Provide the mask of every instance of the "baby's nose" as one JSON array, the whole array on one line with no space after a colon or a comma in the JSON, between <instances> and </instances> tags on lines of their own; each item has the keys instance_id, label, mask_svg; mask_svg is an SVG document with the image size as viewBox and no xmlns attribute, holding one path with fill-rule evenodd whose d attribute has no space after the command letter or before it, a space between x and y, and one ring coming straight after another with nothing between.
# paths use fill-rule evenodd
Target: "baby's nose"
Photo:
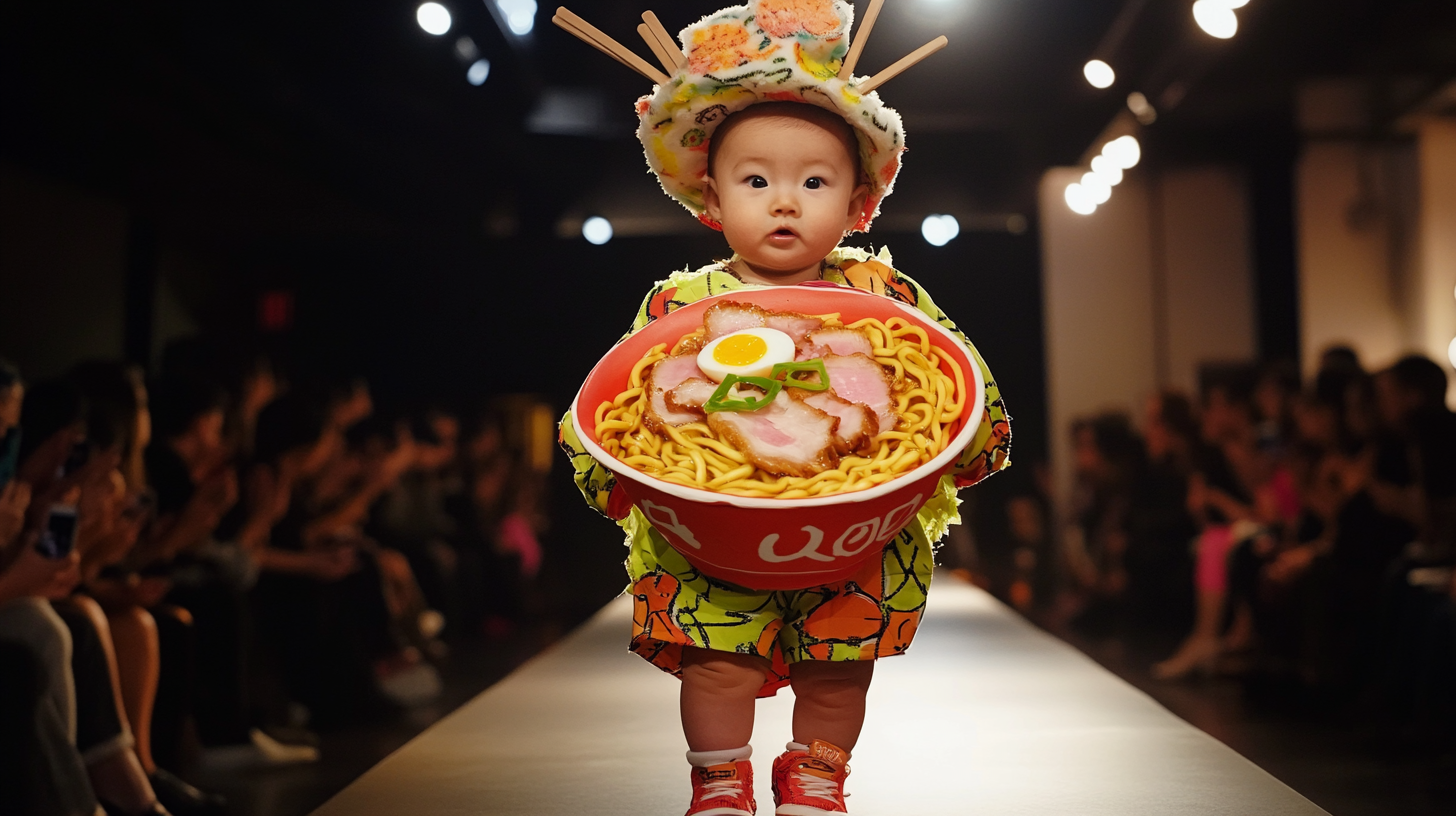
<instances>
[{"instance_id":1,"label":"baby's nose","mask_svg":"<svg viewBox=\"0 0 1456 816\"><path fill-rule=\"evenodd\" d=\"M799 203L796 196L786 193L782 193L774 197L772 208L773 215L794 215L798 213L799 209Z\"/></svg>"}]
</instances>

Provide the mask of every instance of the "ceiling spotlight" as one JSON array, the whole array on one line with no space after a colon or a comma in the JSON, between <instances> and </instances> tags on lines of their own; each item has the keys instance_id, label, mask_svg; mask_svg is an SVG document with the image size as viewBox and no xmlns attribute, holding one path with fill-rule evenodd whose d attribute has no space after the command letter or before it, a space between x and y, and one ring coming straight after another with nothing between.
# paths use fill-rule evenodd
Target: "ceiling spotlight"
<instances>
[{"instance_id":1,"label":"ceiling spotlight","mask_svg":"<svg viewBox=\"0 0 1456 816\"><path fill-rule=\"evenodd\" d=\"M1098 205L1104 204L1110 199L1112 192L1111 185L1103 178L1093 172L1088 172L1083 175L1080 182L1081 186L1091 198L1094 203Z\"/></svg>"},{"instance_id":2,"label":"ceiling spotlight","mask_svg":"<svg viewBox=\"0 0 1456 816\"><path fill-rule=\"evenodd\" d=\"M1082 185L1074 182L1066 187L1065 198L1070 209L1075 213L1082 215L1091 215L1097 208L1097 204Z\"/></svg>"},{"instance_id":3,"label":"ceiling spotlight","mask_svg":"<svg viewBox=\"0 0 1456 816\"><path fill-rule=\"evenodd\" d=\"M458 58L466 62L471 62L479 57L479 50L472 38L468 36L461 36L456 40L455 49Z\"/></svg>"},{"instance_id":4,"label":"ceiling spotlight","mask_svg":"<svg viewBox=\"0 0 1456 816\"><path fill-rule=\"evenodd\" d=\"M1105 156L1099 155L1091 159L1091 171L1110 186L1117 186L1124 178L1123 170Z\"/></svg>"},{"instance_id":5,"label":"ceiling spotlight","mask_svg":"<svg viewBox=\"0 0 1456 816\"><path fill-rule=\"evenodd\" d=\"M494 0L495 5L505 20L507 28L516 36L524 36L530 33L534 27L534 20L538 7L535 0Z\"/></svg>"},{"instance_id":6,"label":"ceiling spotlight","mask_svg":"<svg viewBox=\"0 0 1456 816\"><path fill-rule=\"evenodd\" d=\"M933 214L927 216L922 223L922 234L926 241L935 247L943 246L958 236L960 229L958 221L953 215L945 214Z\"/></svg>"},{"instance_id":7,"label":"ceiling spotlight","mask_svg":"<svg viewBox=\"0 0 1456 816\"><path fill-rule=\"evenodd\" d=\"M581 229L583 237L590 243L596 245L602 245L610 241L614 233L611 223L605 218L598 216L593 216L584 221Z\"/></svg>"},{"instance_id":8,"label":"ceiling spotlight","mask_svg":"<svg viewBox=\"0 0 1456 816\"><path fill-rule=\"evenodd\" d=\"M1141 124L1150 125L1157 121L1157 111L1143 93L1135 91L1130 94L1127 99L1127 106Z\"/></svg>"},{"instance_id":9,"label":"ceiling spotlight","mask_svg":"<svg viewBox=\"0 0 1456 816\"><path fill-rule=\"evenodd\" d=\"M452 19L449 11L441 4L434 2L427 2L420 5L417 9L417 21L421 28L428 33L437 36L445 34L450 30Z\"/></svg>"},{"instance_id":10,"label":"ceiling spotlight","mask_svg":"<svg viewBox=\"0 0 1456 816\"><path fill-rule=\"evenodd\" d=\"M1093 87L1100 89L1104 89L1113 85L1116 79L1115 72L1109 64L1101 60L1095 59L1086 63L1084 67L1084 76Z\"/></svg>"},{"instance_id":11,"label":"ceiling spotlight","mask_svg":"<svg viewBox=\"0 0 1456 816\"><path fill-rule=\"evenodd\" d=\"M1193 5L1192 10L1195 21L1208 35L1221 39L1231 39L1238 31L1238 20L1228 0L1198 0Z\"/></svg>"},{"instance_id":12,"label":"ceiling spotlight","mask_svg":"<svg viewBox=\"0 0 1456 816\"><path fill-rule=\"evenodd\" d=\"M488 78L490 70L490 63L487 59L481 58L472 63L467 71L467 80L471 85L478 86L482 85Z\"/></svg>"},{"instance_id":13,"label":"ceiling spotlight","mask_svg":"<svg viewBox=\"0 0 1456 816\"><path fill-rule=\"evenodd\" d=\"M1126 135L1113 140L1105 145L1102 152L1114 165L1124 170L1130 169L1139 163L1141 156L1140 144L1136 138L1130 135Z\"/></svg>"}]
</instances>

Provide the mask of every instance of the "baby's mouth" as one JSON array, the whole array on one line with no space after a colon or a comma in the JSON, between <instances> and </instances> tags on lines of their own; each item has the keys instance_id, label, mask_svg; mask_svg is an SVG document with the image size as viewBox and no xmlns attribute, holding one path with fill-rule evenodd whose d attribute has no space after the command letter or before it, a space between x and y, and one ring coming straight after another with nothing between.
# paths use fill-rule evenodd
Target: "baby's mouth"
<instances>
[{"instance_id":1,"label":"baby's mouth","mask_svg":"<svg viewBox=\"0 0 1456 816\"><path fill-rule=\"evenodd\" d=\"M786 238L797 237L797 234L792 229L785 227L781 227L773 232L770 236L775 237Z\"/></svg>"}]
</instances>

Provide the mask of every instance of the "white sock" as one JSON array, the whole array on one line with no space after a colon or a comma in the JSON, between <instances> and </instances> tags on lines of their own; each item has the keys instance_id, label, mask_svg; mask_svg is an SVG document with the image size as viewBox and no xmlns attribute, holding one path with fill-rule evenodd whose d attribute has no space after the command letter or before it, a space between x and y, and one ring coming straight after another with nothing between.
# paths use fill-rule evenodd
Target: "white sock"
<instances>
[{"instance_id":1,"label":"white sock","mask_svg":"<svg viewBox=\"0 0 1456 816\"><path fill-rule=\"evenodd\" d=\"M787 742L786 750L791 751L807 751L809 746L808 745L799 743L794 741Z\"/></svg>"},{"instance_id":2,"label":"white sock","mask_svg":"<svg viewBox=\"0 0 1456 816\"><path fill-rule=\"evenodd\" d=\"M707 767L750 759L752 752L751 746L747 745L740 748L709 751L686 751L687 761L694 767Z\"/></svg>"}]
</instances>

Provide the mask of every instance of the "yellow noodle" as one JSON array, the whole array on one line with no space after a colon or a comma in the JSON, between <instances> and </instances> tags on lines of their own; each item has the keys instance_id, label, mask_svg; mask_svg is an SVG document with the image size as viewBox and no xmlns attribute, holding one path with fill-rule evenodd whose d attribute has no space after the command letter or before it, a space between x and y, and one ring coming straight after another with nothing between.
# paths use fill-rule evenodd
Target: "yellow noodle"
<instances>
[{"instance_id":1,"label":"yellow noodle","mask_svg":"<svg viewBox=\"0 0 1456 816\"><path fill-rule=\"evenodd\" d=\"M648 369L668 356L666 343L652 347L632 368L625 391L598 406L595 416L598 440L607 451L628 464L667 482L745 497L803 498L859 491L898 477L939 455L949 440L946 427L963 416L966 397L964 372L951 356L936 353L925 330L899 316L886 321L869 318L851 323L846 327L864 332L871 342L874 359L894 374L896 406L902 418L899 428L880 433L872 441L876 448L873 456L855 455L841 457L837 466L809 477L782 476L765 472L748 462L744 454L716 436L705 422L693 422L655 432L642 425L649 398L644 386ZM672 345L676 353L701 334L695 331ZM828 326L844 326L838 314L817 316Z\"/></svg>"}]
</instances>

